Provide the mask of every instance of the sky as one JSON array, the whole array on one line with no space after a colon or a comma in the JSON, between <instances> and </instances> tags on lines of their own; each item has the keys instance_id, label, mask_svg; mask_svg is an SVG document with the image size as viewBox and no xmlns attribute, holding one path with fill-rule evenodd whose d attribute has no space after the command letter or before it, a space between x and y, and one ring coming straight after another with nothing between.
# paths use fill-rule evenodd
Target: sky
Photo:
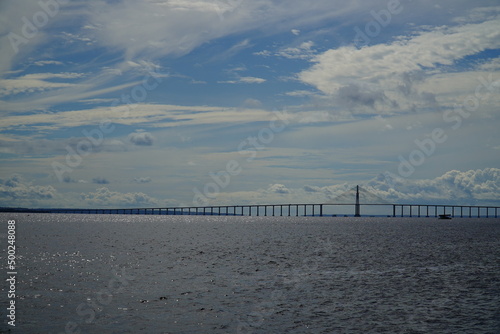
<instances>
[{"instance_id":1,"label":"sky","mask_svg":"<svg viewBox=\"0 0 500 334\"><path fill-rule=\"evenodd\" d=\"M500 7L497 1L311 0L120 0L98 1L44 0L7 0L0 3L0 207L114 208L295 203L330 203L357 184L389 203L419 203L478 205L500 205Z\"/></svg>"}]
</instances>

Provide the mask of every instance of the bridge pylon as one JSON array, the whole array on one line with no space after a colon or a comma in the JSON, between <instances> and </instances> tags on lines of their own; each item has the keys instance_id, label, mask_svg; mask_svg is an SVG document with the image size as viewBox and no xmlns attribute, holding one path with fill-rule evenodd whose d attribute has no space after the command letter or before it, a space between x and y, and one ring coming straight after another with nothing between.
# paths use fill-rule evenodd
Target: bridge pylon
<instances>
[{"instance_id":1,"label":"bridge pylon","mask_svg":"<svg viewBox=\"0 0 500 334\"><path fill-rule=\"evenodd\" d=\"M356 194L355 211L355 217L360 217L360 207L359 190L359 185L357 185L356 188Z\"/></svg>"}]
</instances>

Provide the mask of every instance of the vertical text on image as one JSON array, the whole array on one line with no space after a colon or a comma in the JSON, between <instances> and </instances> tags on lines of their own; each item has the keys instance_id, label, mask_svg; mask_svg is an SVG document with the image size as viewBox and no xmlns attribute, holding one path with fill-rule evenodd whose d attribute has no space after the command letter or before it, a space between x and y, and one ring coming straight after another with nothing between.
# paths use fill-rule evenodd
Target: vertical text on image
<instances>
[{"instance_id":1,"label":"vertical text on image","mask_svg":"<svg viewBox=\"0 0 500 334\"><path fill-rule=\"evenodd\" d=\"M16 263L16 220L8 220L8 225L7 260L7 274L8 278L5 280L8 284L7 296L8 300L7 314L8 322L9 326L15 327L16 317L16 282L17 278Z\"/></svg>"}]
</instances>

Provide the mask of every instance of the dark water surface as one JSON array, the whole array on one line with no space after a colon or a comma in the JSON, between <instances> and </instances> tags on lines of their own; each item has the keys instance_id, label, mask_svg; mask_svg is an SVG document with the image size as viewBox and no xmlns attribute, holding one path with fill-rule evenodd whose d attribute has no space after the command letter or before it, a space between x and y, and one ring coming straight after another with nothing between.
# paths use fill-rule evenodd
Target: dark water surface
<instances>
[{"instance_id":1,"label":"dark water surface","mask_svg":"<svg viewBox=\"0 0 500 334\"><path fill-rule=\"evenodd\" d=\"M17 271L16 328L6 324L7 286L4 280L0 297L2 320L0 332L25 333L352 333L500 333L500 219L367 218L238 217L17 214L0 214L2 223L0 232L2 277L7 277L7 220L16 219Z\"/></svg>"}]
</instances>

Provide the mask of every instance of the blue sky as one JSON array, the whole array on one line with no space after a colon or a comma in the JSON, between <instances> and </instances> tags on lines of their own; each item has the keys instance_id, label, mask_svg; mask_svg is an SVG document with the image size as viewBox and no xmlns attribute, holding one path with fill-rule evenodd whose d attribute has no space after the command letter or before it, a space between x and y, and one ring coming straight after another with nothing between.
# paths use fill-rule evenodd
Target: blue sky
<instances>
[{"instance_id":1,"label":"blue sky","mask_svg":"<svg viewBox=\"0 0 500 334\"><path fill-rule=\"evenodd\" d=\"M500 204L500 112L500 7L496 1L327 1L223 0L77 1L49 0L41 1L3 1L0 5L0 165L0 206L55 207L157 207L185 205L328 202L358 183L390 202L481 204Z\"/></svg>"}]
</instances>

